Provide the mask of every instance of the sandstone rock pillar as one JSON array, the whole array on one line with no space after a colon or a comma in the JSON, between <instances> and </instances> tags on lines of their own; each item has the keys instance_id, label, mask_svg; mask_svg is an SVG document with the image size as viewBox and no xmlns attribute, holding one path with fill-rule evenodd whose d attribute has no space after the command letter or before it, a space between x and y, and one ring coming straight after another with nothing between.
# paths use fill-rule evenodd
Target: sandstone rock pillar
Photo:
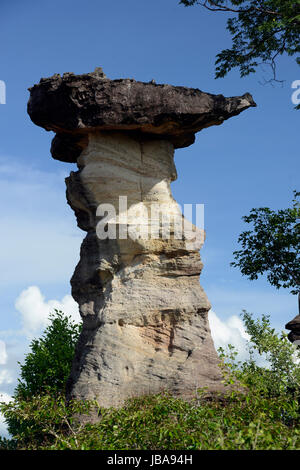
<instances>
[{"instance_id":1,"label":"sandstone rock pillar","mask_svg":"<svg viewBox=\"0 0 300 470\"><path fill-rule=\"evenodd\" d=\"M72 172L66 180L68 202L76 214L78 227L87 232L81 248L80 259L71 281L73 298L78 302L83 322L83 330L78 344L68 385L69 397L97 399L101 406L118 406L131 396L168 390L172 393L188 397L202 386L213 392L222 388L218 359L211 337L207 316L210 304L198 281L202 266L199 249L203 241L203 233L184 220L180 209L171 194L170 183L177 178L174 162L174 149L192 144L197 132L208 126L218 124L255 104L250 94L232 98L204 93L199 90L140 82L130 79L108 80L100 68L93 73L77 76L73 74L56 75L42 80L30 90L28 112L34 123L56 133L51 148L52 156L59 160L77 163L78 171Z\"/></svg>"}]
</instances>

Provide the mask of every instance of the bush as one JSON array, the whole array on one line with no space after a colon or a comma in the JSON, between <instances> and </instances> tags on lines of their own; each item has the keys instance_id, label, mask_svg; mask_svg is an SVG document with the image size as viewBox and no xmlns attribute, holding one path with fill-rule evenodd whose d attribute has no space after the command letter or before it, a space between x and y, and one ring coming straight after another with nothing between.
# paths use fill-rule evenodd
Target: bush
<instances>
[{"instance_id":1,"label":"bush","mask_svg":"<svg viewBox=\"0 0 300 470\"><path fill-rule=\"evenodd\" d=\"M28 401L6 404L3 409L6 416L13 416L26 423L26 427L15 438L14 445L16 449L45 450L147 450L238 450L293 449L300 448L300 439L298 405L295 400L283 398L273 399L258 396L252 393L245 395L233 392L226 397L216 397L208 402L201 393L196 401L189 402L164 394L136 398L129 400L121 409L99 409L101 419L99 423L80 426L73 416L79 413L88 413L93 403L73 402L66 406L64 399L47 395L35 397ZM284 414L290 417L289 423L286 422ZM30 426L28 426L28 417L30 417Z\"/></svg>"},{"instance_id":2,"label":"bush","mask_svg":"<svg viewBox=\"0 0 300 470\"><path fill-rule=\"evenodd\" d=\"M29 449L134 450L241 450L300 449L299 380L299 363L295 361L297 354L284 333L279 335L271 327L267 315L256 321L245 311L243 317L247 331L251 338L249 349L249 361L240 362L236 360L237 353L231 345L228 351L220 350L224 382L229 385L227 394L211 396L209 400L205 391L199 390L197 398L189 402L173 397L166 393L130 399L119 409L109 409L97 408L100 420L97 424L80 425L76 418L77 414L88 413L97 406L94 402L71 402L66 405L63 394L49 388L36 395L16 396L14 402L2 404L0 408L8 422L15 420L20 424L11 441L3 440L0 443L1 448ZM262 356L269 362L268 366L259 366L255 361L255 355ZM246 393L232 391L231 385L237 382L245 387Z\"/></svg>"}]
</instances>

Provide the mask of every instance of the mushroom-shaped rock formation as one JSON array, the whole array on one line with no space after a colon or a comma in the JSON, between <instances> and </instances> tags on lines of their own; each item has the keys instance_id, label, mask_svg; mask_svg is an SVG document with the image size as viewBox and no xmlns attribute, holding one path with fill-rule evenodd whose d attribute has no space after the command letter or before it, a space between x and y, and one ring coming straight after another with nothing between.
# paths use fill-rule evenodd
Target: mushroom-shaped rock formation
<instances>
[{"instance_id":1,"label":"mushroom-shaped rock formation","mask_svg":"<svg viewBox=\"0 0 300 470\"><path fill-rule=\"evenodd\" d=\"M288 334L288 338L292 343L297 342L298 345L300 345L300 315L297 315L296 317L285 325L286 330L290 330L290 333Z\"/></svg>"},{"instance_id":2,"label":"mushroom-shaped rock formation","mask_svg":"<svg viewBox=\"0 0 300 470\"><path fill-rule=\"evenodd\" d=\"M77 163L78 171L66 178L68 202L74 211L80 228L87 232L81 248L80 259L71 281L73 298L78 302L83 322L83 329L78 343L68 386L68 396L80 399L96 399L101 406L118 406L131 396L158 392L162 390L188 397L202 386L213 392L222 389L222 380L208 322L209 301L199 283L199 277L202 267L199 250L203 241L203 231L195 227L184 218L178 205L171 195L170 184L177 176L173 158L175 148L186 147L194 142L196 132L234 116L255 105L251 95L229 98L183 87L138 82L132 79L108 80L100 68L91 73L82 75L66 74L43 79L30 89L28 112L33 122L45 129L56 133L50 150L55 159Z\"/></svg>"}]
</instances>

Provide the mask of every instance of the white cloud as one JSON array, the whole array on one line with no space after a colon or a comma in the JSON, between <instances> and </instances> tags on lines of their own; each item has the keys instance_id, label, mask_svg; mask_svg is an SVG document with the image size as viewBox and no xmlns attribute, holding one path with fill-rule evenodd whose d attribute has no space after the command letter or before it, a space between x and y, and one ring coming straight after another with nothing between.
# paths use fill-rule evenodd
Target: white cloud
<instances>
[{"instance_id":1,"label":"white cloud","mask_svg":"<svg viewBox=\"0 0 300 470\"><path fill-rule=\"evenodd\" d=\"M236 358L239 361L245 361L250 358L249 351L250 341L251 337L246 331L242 321L237 315L233 315L223 321L218 317L214 311L210 310L208 318L215 347L217 350L220 346L226 351L229 344L235 347L238 354ZM251 358L255 361L258 366L268 368L270 364L265 353L261 355L255 350L252 354Z\"/></svg>"},{"instance_id":2,"label":"white cloud","mask_svg":"<svg viewBox=\"0 0 300 470\"><path fill-rule=\"evenodd\" d=\"M13 382L13 378L11 372L7 369L2 369L4 370L0 370L0 385L8 384L12 384Z\"/></svg>"},{"instance_id":3,"label":"white cloud","mask_svg":"<svg viewBox=\"0 0 300 470\"><path fill-rule=\"evenodd\" d=\"M0 400L1 402L10 403L8 402L12 401L12 397L8 394L5 392L1 392L0 390Z\"/></svg>"},{"instance_id":4,"label":"white cloud","mask_svg":"<svg viewBox=\"0 0 300 470\"><path fill-rule=\"evenodd\" d=\"M6 424L5 423L3 415L0 412L0 436L8 438L9 437L9 433L8 433ZM11 401L12 399L12 397L8 394L5 392L1 392L0 390L0 402L4 402L7 403Z\"/></svg>"},{"instance_id":5,"label":"white cloud","mask_svg":"<svg viewBox=\"0 0 300 470\"><path fill-rule=\"evenodd\" d=\"M11 400L11 394L17 384L17 378L20 372L18 362L23 363L24 357L29 351L29 342L33 337L38 337L49 322L49 315L55 309L63 311L68 316L70 316L77 323L81 321L78 306L70 295L66 295L60 300L46 300L38 286L31 286L22 291L15 301L15 306L19 314L19 320L21 323L21 328L14 330L4 331L0 331L0 335L5 337L7 341L0 340L0 364L5 367L0 368L0 385L2 390L0 393L0 401L7 402ZM3 417L0 413L0 436L8 437L8 432Z\"/></svg>"},{"instance_id":6,"label":"white cloud","mask_svg":"<svg viewBox=\"0 0 300 470\"><path fill-rule=\"evenodd\" d=\"M246 332L242 320L238 317L234 315L223 321L218 317L214 311L210 310L208 318L215 347L217 350L220 346L226 349L229 343L235 347L239 354L239 359L246 359L248 356L247 343L250 337Z\"/></svg>"},{"instance_id":7,"label":"white cloud","mask_svg":"<svg viewBox=\"0 0 300 470\"><path fill-rule=\"evenodd\" d=\"M3 391L0 392L0 401L7 402L11 400L11 394L17 383L17 378L19 374L19 369L18 360L23 364L24 356L28 351L29 343L33 336L37 337L47 325L49 321L49 314L55 309L63 311L66 315L70 316L77 323L81 321L78 305L70 295L66 295L60 300L46 300L38 286L31 286L22 291L15 301L15 307L20 315L19 318L22 325L22 329L11 330L8 332L2 332L7 339L7 341L0 340L0 363L6 367L0 368L0 385ZM3 417L0 413L0 436L8 437L7 428Z\"/></svg>"},{"instance_id":8,"label":"white cloud","mask_svg":"<svg viewBox=\"0 0 300 470\"><path fill-rule=\"evenodd\" d=\"M6 364L7 358L6 345L4 341L0 340L0 365L2 365Z\"/></svg>"},{"instance_id":9,"label":"white cloud","mask_svg":"<svg viewBox=\"0 0 300 470\"><path fill-rule=\"evenodd\" d=\"M30 335L37 332L46 327L49 321L49 315L55 309L63 311L66 315L71 316L74 321L78 322L81 320L77 303L73 299L70 295L65 295L61 301L55 300L50 300L46 301L40 290L37 286L31 286L24 290L23 290L16 300L15 305L16 308L21 315L23 327L26 333Z\"/></svg>"}]
</instances>

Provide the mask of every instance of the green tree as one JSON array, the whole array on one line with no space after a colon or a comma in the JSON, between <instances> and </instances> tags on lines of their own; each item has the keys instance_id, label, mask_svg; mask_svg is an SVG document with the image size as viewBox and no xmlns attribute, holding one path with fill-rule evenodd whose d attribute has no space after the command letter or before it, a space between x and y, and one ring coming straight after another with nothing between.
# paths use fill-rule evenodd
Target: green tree
<instances>
[{"instance_id":1,"label":"green tree","mask_svg":"<svg viewBox=\"0 0 300 470\"><path fill-rule=\"evenodd\" d=\"M35 398L37 402L41 396L45 396L45 394L55 401L57 397L64 394L66 381L69 375L77 341L81 330L81 325L76 324L67 316L60 311L56 310L50 316L50 324L45 330L41 338L33 340L30 345L30 351L25 357L24 363L20 365L20 378L14 392L12 406L19 410ZM29 432L32 425L31 418L19 420L18 413L7 413L5 419L9 433L13 436Z\"/></svg>"},{"instance_id":2,"label":"green tree","mask_svg":"<svg viewBox=\"0 0 300 470\"><path fill-rule=\"evenodd\" d=\"M76 345L81 329L81 325L76 324L67 316L61 311L56 310L50 316L50 324L45 330L41 338L33 340L30 345L31 351L26 355L24 363L20 365L21 372L19 382L15 390L15 396L21 396L24 398L34 396L49 390L56 392L63 392L70 371Z\"/></svg>"},{"instance_id":3,"label":"green tree","mask_svg":"<svg viewBox=\"0 0 300 470\"><path fill-rule=\"evenodd\" d=\"M292 207L282 210L274 211L269 208L265 207L250 210L250 215L242 217L247 224L253 224L252 230L242 232L237 241L241 243L242 249L234 252L235 261L230 264L239 268L242 274L246 276L251 280L257 279L259 275L267 274L267 278L270 284L278 288L291 288L291 293L299 295L300 287L300 205L297 199L300 194L299 192L294 191L294 198Z\"/></svg>"},{"instance_id":4,"label":"green tree","mask_svg":"<svg viewBox=\"0 0 300 470\"><path fill-rule=\"evenodd\" d=\"M247 346L249 353L249 359L243 362L237 360L238 353L233 346L228 345L228 351L226 354L223 348L219 348L220 357L223 358L226 368L223 365L225 373L230 377L233 373L237 380L258 395L275 398L280 396L291 397L298 399L300 398L300 349L296 350L290 342L286 333L284 332L277 333L270 323L270 319L268 315L264 315L259 319L254 319L252 314L244 310L241 315L246 331L250 338ZM259 362L266 364L263 366L259 365Z\"/></svg>"},{"instance_id":5,"label":"green tree","mask_svg":"<svg viewBox=\"0 0 300 470\"><path fill-rule=\"evenodd\" d=\"M227 21L227 29L232 37L232 47L221 51L217 56L216 63L216 78L224 77L231 69L238 67L242 77L254 73L259 65L268 64L272 71L272 80L276 80L276 59L285 53L290 56L300 53L300 0L181 0L180 4L187 6L199 5L213 12L223 12L233 14ZM300 66L300 57L298 56L296 60Z\"/></svg>"}]
</instances>

